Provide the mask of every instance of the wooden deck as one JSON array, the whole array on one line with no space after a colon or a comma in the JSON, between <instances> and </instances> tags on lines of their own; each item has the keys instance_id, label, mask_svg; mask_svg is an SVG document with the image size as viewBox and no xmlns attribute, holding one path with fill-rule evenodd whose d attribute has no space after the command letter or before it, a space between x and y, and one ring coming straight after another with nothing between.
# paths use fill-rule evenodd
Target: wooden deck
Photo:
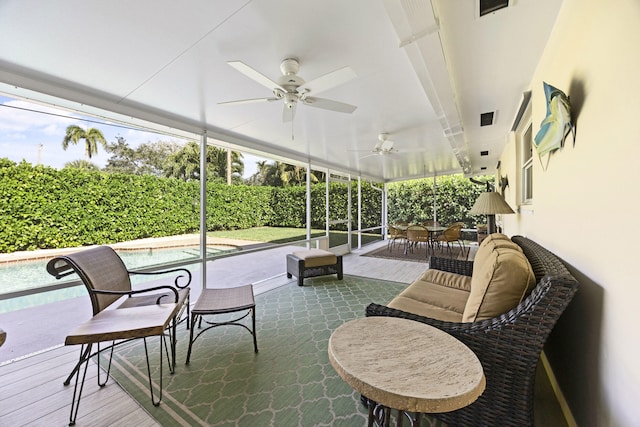
<instances>
[{"instance_id":1,"label":"wooden deck","mask_svg":"<svg viewBox=\"0 0 640 427\"><path fill-rule=\"evenodd\" d=\"M0 426L37 426L68 425L73 386L63 386L63 382L77 361L79 348L75 346L61 346L0 365ZM76 426L89 426L134 425L138 427L155 426L159 425L143 408L112 380L103 388L96 387L97 366L91 363L84 389ZM254 283L254 292L258 294L289 282L284 272L284 256L280 253L273 253L272 258L262 254L264 265L256 266L243 260L243 256L229 258L223 263L219 263L209 277L223 276L230 285ZM410 283L423 273L427 265L422 263L365 257L356 253L344 256L344 274ZM536 425L548 425L561 426L565 425L550 389L545 383L540 388L544 394L536 408ZM255 280L256 269L268 280ZM191 303L197 299L197 285Z\"/></svg>"}]
</instances>

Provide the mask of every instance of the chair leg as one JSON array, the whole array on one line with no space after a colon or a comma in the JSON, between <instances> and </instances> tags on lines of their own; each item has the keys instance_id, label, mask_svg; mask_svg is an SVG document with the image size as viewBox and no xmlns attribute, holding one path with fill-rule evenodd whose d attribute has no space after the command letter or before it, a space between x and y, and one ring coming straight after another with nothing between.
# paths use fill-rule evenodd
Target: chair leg
<instances>
[{"instance_id":1,"label":"chair leg","mask_svg":"<svg viewBox=\"0 0 640 427\"><path fill-rule=\"evenodd\" d=\"M74 426L76 421L78 411L86 375L91 352L92 344L88 344L81 347L79 362L76 366L76 377L70 413L69 426ZM82 374L82 380L79 379L81 375L80 370L84 363L84 368ZM64 385L68 385L67 381ZM80 385L79 391L78 389L78 385ZM70 380L71 376L67 379Z\"/></svg>"},{"instance_id":2,"label":"chair leg","mask_svg":"<svg viewBox=\"0 0 640 427\"><path fill-rule=\"evenodd\" d=\"M78 361L68 376L63 383L66 387L67 386L69 385L73 377L73 376L77 374L81 366L84 361L88 356L90 354L91 346L83 347L85 346L81 347L81 354Z\"/></svg>"},{"instance_id":3,"label":"chair leg","mask_svg":"<svg viewBox=\"0 0 640 427\"><path fill-rule=\"evenodd\" d=\"M257 337L256 332L256 328L255 311L255 307L251 307L252 319L252 326L253 332L252 332L254 344L254 353L258 353Z\"/></svg>"},{"instance_id":4,"label":"chair leg","mask_svg":"<svg viewBox=\"0 0 640 427\"><path fill-rule=\"evenodd\" d=\"M194 314L192 314L191 319L191 326L190 333L188 350L186 360L186 362L187 366L190 362L190 357L193 343L194 339L193 334L194 336L194 331L198 315ZM201 323L200 326L201 328Z\"/></svg>"}]
</instances>

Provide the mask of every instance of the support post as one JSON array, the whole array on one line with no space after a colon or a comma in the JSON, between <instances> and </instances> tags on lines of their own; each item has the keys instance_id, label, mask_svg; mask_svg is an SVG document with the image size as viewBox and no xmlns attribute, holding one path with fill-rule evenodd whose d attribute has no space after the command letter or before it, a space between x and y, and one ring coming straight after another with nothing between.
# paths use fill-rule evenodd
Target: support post
<instances>
[{"instance_id":1,"label":"support post","mask_svg":"<svg viewBox=\"0 0 640 427\"><path fill-rule=\"evenodd\" d=\"M206 274L207 242L206 208L207 190L207 176L206 172L207 160L206 156L207 148L207 132L205 129L202 134L200 148L200 254L202 267L201 268L201 285L204 290L207 286Z\"/></svg>"},{"instance_id":2,"label":"support post","mask_svg":"<svg viewBox=\"0 0 640 427\"><path fill-rule=\"evenodd\" d=\"M311 177L310 179L311 171L311 163L309 162L307 163L306 184L306 229L307 249L311 248L310 247L309 239L311 238Z\"/></svg>"}]
</instances>

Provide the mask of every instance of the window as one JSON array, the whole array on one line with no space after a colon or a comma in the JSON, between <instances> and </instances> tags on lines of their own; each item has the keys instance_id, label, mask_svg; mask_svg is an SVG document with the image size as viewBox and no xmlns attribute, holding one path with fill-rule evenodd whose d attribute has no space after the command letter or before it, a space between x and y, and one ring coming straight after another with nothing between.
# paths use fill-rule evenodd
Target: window
<instances>
[{"instance_id":1,"label":"window","mask_svg":"<svg viewBox=\"0 0 640 427\"><path fill-rule=\"evenodd\" d=\"M533 157L532 134L532 126L529 122L529 125L521 138L522 168L521 194L522 194L521 202L525 204L531 203L533 198Z\"/></svg>"},{"instance_id":2,"label":"window","mask_svg":"<svg viewBox=\"0 0 640 427\"><path fill-rule=\"evenodd\" d=\"M522 102L518 114L511 130L515 133L516 149L517 185L517 201L519 205L533 204L533 151L534 147L533 142L533 130L531 114L530 92L524 92Z\"/></svg>"}]
</instances>

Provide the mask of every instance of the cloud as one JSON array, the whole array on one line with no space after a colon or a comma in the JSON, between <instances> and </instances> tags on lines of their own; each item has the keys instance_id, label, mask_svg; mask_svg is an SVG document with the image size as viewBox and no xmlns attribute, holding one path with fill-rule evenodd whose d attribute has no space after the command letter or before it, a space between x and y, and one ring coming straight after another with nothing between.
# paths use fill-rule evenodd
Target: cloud
<instances>
[{"instance_id":1,"label":"cloud","mask_svg":"<svg viewBox=\"0 0 640 427\"><path fill-rule=\"evenodd\" d=\"M71 124L78 121L79 117L69 114L70 118L61 117L62 112L52 108L33 104L25 101L17 100L11 100L3 103L0 109L0 131L4 132L9 131L16 133L27 133L36 130L40 130L49 135L64 133L64 129ZM33 112L38 111L39 113Z\"/></svg>"},{"instance_id":2,"label":"cloud","mask_svg":"<svg viewBox=\"0 0 640 427\"><path fill-rule=\"evenodd\" d=\"M25 101L0 96L0 157L6 157L15 162L26 161L33 164L42 164L61 169L69 161L84 159L84 143L69 146L66 151L62 149L62 141L68 126L74 124L84 128L94 127L101 130L108 142L114 142L117 136L122 136L130 147L135 148L144 143L151 143L159 141L170 141L182 144L187 141L163 135L131 129L119 125L85 117L75 113ZM244 153L245 172L244 177L248 177L257 171L256 162L263 159ZM90 161L100 167L105 167L110 155L100 146L97 154Z\"/></svg>"}]
</instances>

